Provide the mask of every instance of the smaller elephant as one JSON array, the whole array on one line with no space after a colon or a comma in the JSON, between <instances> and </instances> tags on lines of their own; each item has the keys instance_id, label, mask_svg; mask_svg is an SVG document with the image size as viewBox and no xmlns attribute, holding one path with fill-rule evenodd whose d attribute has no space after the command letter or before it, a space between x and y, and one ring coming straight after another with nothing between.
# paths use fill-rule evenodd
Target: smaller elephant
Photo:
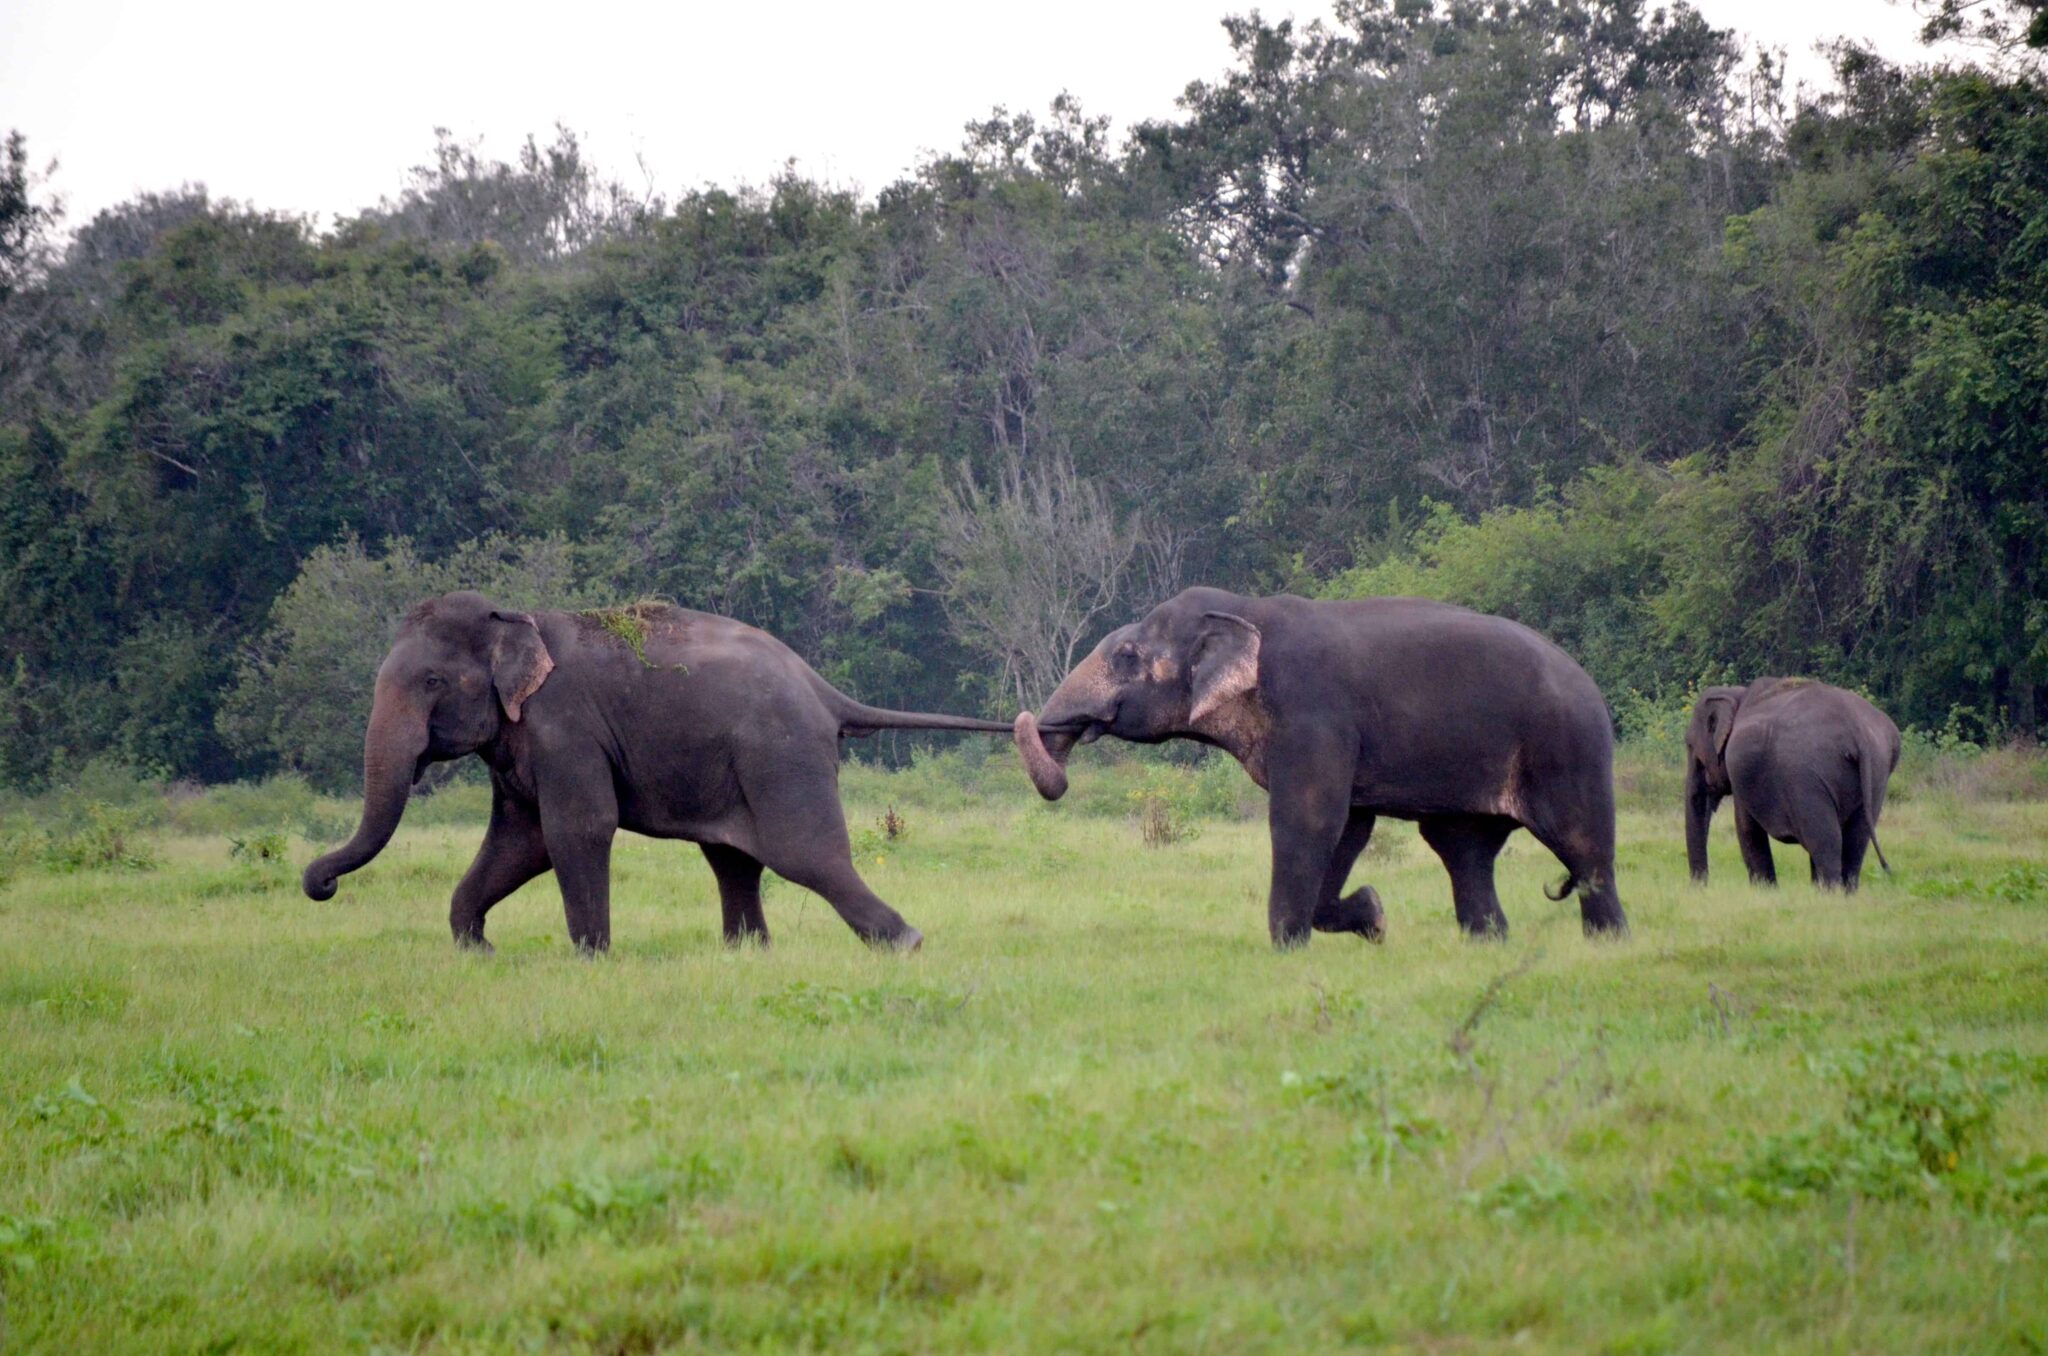
<instances>
[{"instance_id":1,"label":"smaller elephant","mask_svg":"<svg viewBox=\"0 0 2048 1356\"><path fill-rule=\"evenodd\" d=\"M1862 696L1814 680L1770 677L1743 687L1712 687L1701 694L1687 731L1686 842L1691 875L1700 883L1708 879L1707 839L1710 821L1723 796L1733 796L1737 840L1753 883L1777 884L1770 839L1801 845L1809 855L1814 883L1856 891L1866 848L1876 848L1880 865L1890 870L1875 837L1889 778L1901 755L1901 738L1895 723Z\"/></svg>"},{"instance_id":2,"label":"smaller elephant","mask_svg":"<svg viewBox=\"0 0 2048 1356\"><path fill-rule=\"evenodd\" d=\"M570 937L581 951L604 952L610 943L610 857L617 830L698 843L717 878L728 944L769 941L759 890L764 868L824 896L860 939L877 946L915 950L923 935L870 890L855 870L837 788L841 740L886 729L1010 732L1011 726L973 718L874 708L842 695L776 638L737 621L663 604L587 613L507 611L474 592L454 592L418 605L405 620L379 670L364 748L364 812L354 837L304 869L303 892L318 902L334 896L338 877L366 866L390 842L414 784L430 763L476 755L490 768L492 810L484 841L451 900L450 924L457 943L485 949L485 914L525 882L552 869L561 888Z\"/></svg>"}]
</instances>

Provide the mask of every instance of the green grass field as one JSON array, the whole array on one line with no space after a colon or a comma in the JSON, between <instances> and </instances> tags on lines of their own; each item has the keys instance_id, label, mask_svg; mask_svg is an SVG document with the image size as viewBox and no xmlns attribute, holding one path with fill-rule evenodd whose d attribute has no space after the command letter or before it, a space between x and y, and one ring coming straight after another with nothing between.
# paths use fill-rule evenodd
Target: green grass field
<instances>
[{"instance_id":1,"label":"green grass field","mask_svg":"<svg viewBox=\"0 0 2048 1356\"><path fill-rule=\"evenodd\" d=\"M296 890L303 839L280 866L231 860L227 836L159 833L151 869L18 869L0 891L0 1346L19 1351L528 1350L1096 1351L1962 1351L2048 1348L2048 802L1902 797L1882 833L1897 875L1848 898L1810 890L1802 854L1780 849L1781 891L1748 888L1722 814L1711 889L1686 881L1676 808L1625 812L1620 870L1633 940L1589 945L1572 906L1539 895L1559 868L1523 835L1501 861L1511 940L1471 945L1455 933L1444 874L1407 824L1390 825L1356 872L1386 897L1389 943L1321 937L1305 952L1276 956L1265 942L1263 823L1206 817L1193 839L1153 849L1112 805L1042 807L1011 769L1006 793L931 795L929 778L848 777L867 877L929 938L916 957L868 954L820 900L780 883L767 896L773 951L725 952L711 876L693 847L622 837L615 861L614 954L594 963L570 955L553 881L542 878L493 913L494 958L456 953L446 937L445 902L481 831L418 814L385 857L320 906ZM1077 764L1075 782L1127 792L1131 777ZM909 834L889 842L872 826L894 802Z\"/></svg>"}]
</instances>

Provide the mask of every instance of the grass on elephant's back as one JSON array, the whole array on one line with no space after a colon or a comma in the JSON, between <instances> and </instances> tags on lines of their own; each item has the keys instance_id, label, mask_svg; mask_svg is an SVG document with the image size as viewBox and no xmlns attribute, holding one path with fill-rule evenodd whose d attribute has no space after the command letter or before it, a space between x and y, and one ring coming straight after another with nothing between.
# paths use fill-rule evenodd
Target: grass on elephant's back
<instances>
[{"instance_id":1,"label":"grass on elephant's back","mask_svg":"<svg viewBox=\"0 0 2048 1356\"><path fill-rule=\"evenodd\" d=\"M821 901L783 883L769 889L773 952L724 953L710 876L694 849L622 835L617 852L616 955L595 965L569 958L555 888L539 880L492 914L493 960L456 955L445 941L446 895L476 846L474 828L410 829L331 904L310 905L287 878L231 892L224 840L171 839L155 873L20 877L0 895L0 1075L14 1119L0 1146L0 1222L10 1337L26 1350L153 1349L196 1345L494 1347L1323 1348L1368 1342L1541 1349L2016 1345L2044 1323L2040 1230L1953 1191L1893 1200L1807 1190L1772 1208L1717 1200L1685 1174L1774 1163L1757 1145L1839 1120L1843 1090L1817 1063L1914 1028L1960 1049L2048 1055L2044 912L1990 885L2040 860L2048 807L1900 805L1886 845L1902 876L1853 898L1748 890L1723 823L1708 890L1685 882L1675 807L1623 814L1621 871L1636 934L1626 945L1584 944L1573 907L1540 897L1556 863L1519 835L1502 861L1501 893L1516 934L1503 946L1458 941L1440 868L1404 824L1358 870L1387 900L1388 946L1327 938L1286 957L1264 949L1265 829L1213 819L1194 842L1146 850L1129 820L1016 801L952 811L854 786L849 818L859 832L896 803L908 834L863 845L861 869L931 940L915 959L865 953ZM2048 1140L2042 1090L2022 1068L1974 1153L1990 1173ZM1472 1029L1468 1062L1448 1042L1492 981L1523 966Z\"/></svg>"}]
</instances>

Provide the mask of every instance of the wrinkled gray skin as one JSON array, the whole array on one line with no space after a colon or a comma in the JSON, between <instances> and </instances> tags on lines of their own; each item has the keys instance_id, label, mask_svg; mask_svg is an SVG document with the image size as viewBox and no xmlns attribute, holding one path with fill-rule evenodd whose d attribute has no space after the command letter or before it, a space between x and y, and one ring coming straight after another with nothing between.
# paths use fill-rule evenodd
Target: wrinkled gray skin
<instances>
[{"instance_id":1,"label":"wrinkled gray skin","mask_svg":"<svg viewBox=\"0 0 2048 1356\"><path fill-rule=\"evenodd\" d=\"M1685 800L1687 855L1693 879L1704 883L1708 877L1707 841L1710 821L1722 798L1733 795L1737 841L1753 883L1776 884L1771 838L1807 849L1812 880L1823 887L1857 890L1866 849L1876 846L1876 827L1901 749L1900 731L1887 716L1858 694L1811 680L1772 677L1741 687L1712 687L1702 693L1688 728Z\"/></svg>"},{"instance_id":2,"label":"wrinkled gray skin","mask_svg":"<svg viewBox=\"0 0 2048 1356\"><path fill-rule=\"evenodd\" d=\"M493 794L490 823L478 856L454 892L450 920L456 942L483 948L485 914L520 885L551 868L561 888L570 936L580 950L603 951L610 942L609 856L617 829L699 843L718 881L727 943L769 940L759 892L763 867L824 896L859 937L873 945L914 950L923 937L866 886L855 870L837 788L841 738L891 728L1012 732L1008 725L961 717L880 710L841 695L773 636L729 619L669 606L643 613L641 651L585 614L503 611L477 593L457 592L422 604L406 619L379 671L364 745L364 815L351 841L307 866L302 887L316 901L333 897L339 876L369 864L396 831L413 784L429 764L474 754L489 765Z\"/></svg>"},{"instance_id":3,"label":"wrinkled gray skin","mask_svg":"<svg viewBox=\"0 0 2048 1356\"><path fill-rule=\"evenodd\" d=\"M1508 926L1494 887L1494 858L1515 828L1527 828L1563 862L1569 875L1555 899L1576 888L1587 934L1626 932L1627 923L1615 886L1611 723L1603 697L1582 669L1556 646L1518 623L1416 598L1314 601L1292 596L1253 598L1199 587L1185 592L1110 635L1066 677L1038 715L1019 714L1015 739L1039 793L1055 800L1066 790L1064 761L1073 746L1106 734L1144 744L1184 737L1225 749L1267 790L1273 854L1268 928L1276 947L1302 946L1313 929L1382 938L1384 917L1371 887L1341 893L1379 815L1415 820L1451 876L1457 921L1471 935L1503 934Z\"/></svg>"}]
</instances>

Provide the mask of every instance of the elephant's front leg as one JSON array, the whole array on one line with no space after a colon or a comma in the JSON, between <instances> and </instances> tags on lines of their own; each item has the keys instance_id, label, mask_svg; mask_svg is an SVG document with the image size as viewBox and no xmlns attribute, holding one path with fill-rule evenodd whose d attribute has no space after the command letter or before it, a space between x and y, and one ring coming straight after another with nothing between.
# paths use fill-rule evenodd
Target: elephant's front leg
<instances>
[{"instance_id":1,"label":"elephant's front leg","mask_svg":"<svg viewBox=\"0 0 2048 1356\"><path fill-rule=\"evenodd\" d=\"M549 859L539 819L533 808L495 789L489 827L475 859L453 894L450 912L451 931L457 944L490 950L484 935L484 920L490 908L549 867Z\"/></svg>"},{"instance_id":2,"label":"elephant's front leg","mask_svg":"<svg viewBox=\"0 0 2048 1356\"><path fill-rule=\"evenodd\" d=\"M1283 950L1307 944L1338 846L1350 822L1352 762L1327 745L1275 750L1267 765L1272 768L1269 807L1272 871L1269 899L1269 931L1273 945Z\"/></svg>"},{"instance_id":3,"label":"elephant's front leg","mask_svg":"<svg viewBox=\"0 0 2048 1356\"><path fill-rule=\"evenodd\" d=\"M1776 880L1773 855L1768 834L1758 822L1745 809L1738 798L1734 811L1734 825L1740 851L1753 884L1775 886Z\"/></svg>"},{"instance_id":4,"label":"elephant's front leg","mask_svg":"<svg viewBox=\"0 0 2048 1356\"><path fill-rule=\"evenodd\" d=\"M599 953L609 949L609 858L618 823L617 803L608 765L598 758L593 765L556 770L554 777L541 776L540 819L545 844L562 893L569 935L580 952Z\"/></svg>"}]
</instances>

